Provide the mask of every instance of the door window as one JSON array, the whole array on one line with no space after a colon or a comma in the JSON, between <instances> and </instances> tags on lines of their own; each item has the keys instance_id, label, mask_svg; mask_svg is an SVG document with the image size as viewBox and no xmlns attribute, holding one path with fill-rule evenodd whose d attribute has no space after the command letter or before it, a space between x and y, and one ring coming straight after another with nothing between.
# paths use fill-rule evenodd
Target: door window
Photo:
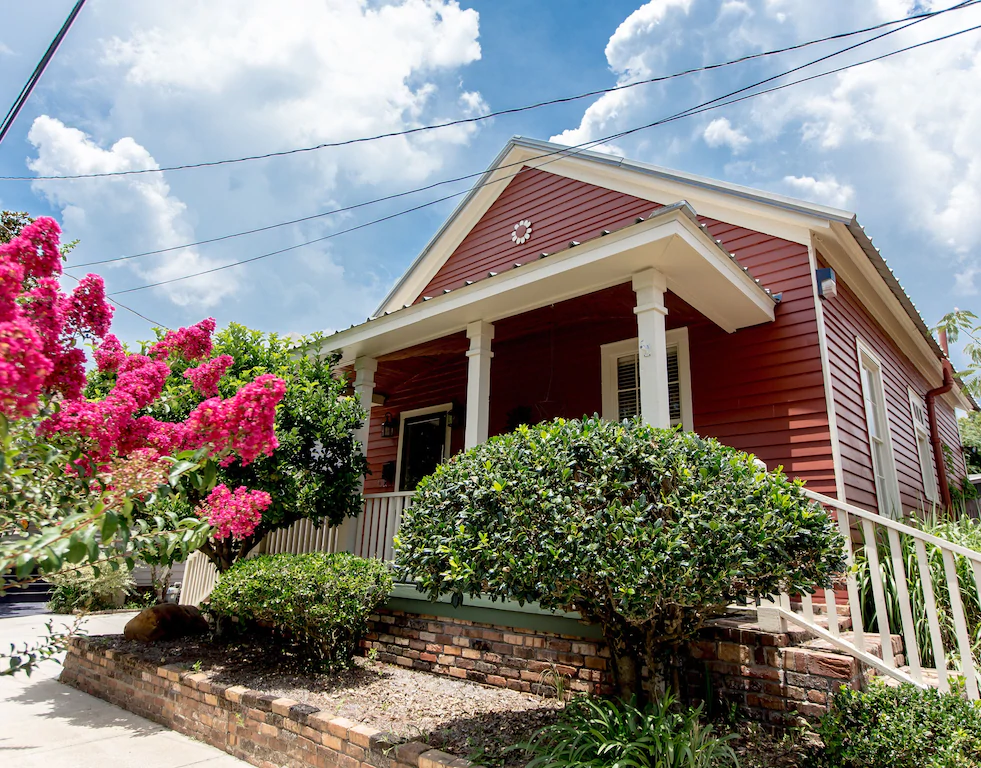
<instances>
[{"instance_id":1,"label":"door window","mask_svg":"<svg viewBox=\"0 0 981 768\"><path fill-rule=\"evenodd\" d=\"M399 490L404 491L413 491L422 478L432 473L440 463L445 460L447 449L447 422L448 410L421 415L404 417L401 428L401 444Z\"/></svg>"}]
</instances>

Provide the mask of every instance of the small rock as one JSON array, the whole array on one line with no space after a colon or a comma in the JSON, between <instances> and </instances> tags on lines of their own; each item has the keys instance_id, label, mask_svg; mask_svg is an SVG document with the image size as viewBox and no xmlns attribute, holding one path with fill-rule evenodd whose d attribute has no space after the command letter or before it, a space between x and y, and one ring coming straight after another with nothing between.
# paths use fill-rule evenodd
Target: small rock
<instances>
[{"instance_id":1,"label":"small rock","mask_svg":"<svg viewBox=\"0 0 981 768\"><path fill-rule=\"evenodd\" d=\"M127 623L124 629L124 638L148 643L179 638L189 635L206 633L209 629L208 624L197 607L165 603L145 609Z\"/></svg>"}]
</instances>

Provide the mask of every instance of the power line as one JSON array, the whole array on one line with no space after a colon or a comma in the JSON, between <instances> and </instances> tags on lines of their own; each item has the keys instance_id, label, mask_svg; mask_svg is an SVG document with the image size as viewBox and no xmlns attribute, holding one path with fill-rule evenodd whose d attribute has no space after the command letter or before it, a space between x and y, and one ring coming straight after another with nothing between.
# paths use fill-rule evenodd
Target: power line
<instances>
[{"instance_id":1,"label":"power line","mask_svg":"<svg viewBox=\"0 0 981 768\"><path fill-rule=\"evenodd\" d=\"M66 267L70 269L89 267L161 254L263 232L365 207L393 200L484 175L486 171L482 170L449 179L438 181L427 185L288 221L174 246L123 256L87 262ZM907 18L903 26L857 43L722 96L690 109L698 109L788 75L898 32L940 14L977 4L980 0L968 0L944 10ZM521 162L499 166L497 170L524 164L529 161L551 156L556 152L549 152ZM894 21L861 31L868 31L895 24ZM456 195L436 199L432 204L444 201ZM846 37L857 33L844 33L836 37ZM687 109L670 119L686 115ZM587 142L570 148L584 147L591 142ZM322 237L308 242L321 242ZM813 43L804 43L795 47L802 47ZM332 236L353 230L347 229ZM678 75L669 75L661 79L666 79ZM658 122L646 127L654 127ZM415 211L419 208L413 208L408 211ZM724 65L712 65L717 68Z\"/></svg>"},{"instance_id":2,"label":"power line","mask_svg":"<svg viewBox=\"0 0 981 768\"><path fill-rule=\"evenodd\" d=\"M28 80L20 92L0 125L0 143L9 130L55 53L60 44L82 8L86 0L78 0Z\"/></svg>"},{"instance_id":3,"label":"power line","mask_svg":"<svg viewBox=\"0 0 981 768\"><path fill-rule=\"evenodd\" d=\"M666 118L609 136L571 147L567 147L546 154L566 156L574 155L588 147L615 140L637 132L716 109L844 71L859 66L878 61L931 44L981 29L981 24L972 27L925 41L831 70L726 101L721 101L788 73L783 73L688 109ZM308 241L264 254L194 273L115 292L111 295L120 295L176 282L220 271L274 256L377 224L425 208L464 194L469 190L464 190L438 199ZM502 182L513 177L516 173L486 183L474 188ZM561 159L556 157L534 167L538 168Z\"/></svg>"},{"instance_id":4,"label":"power line","mask_svg":"<svg viewBox=\"0 0 981 768\"><path fill-rule=\"evenodd\" d=\"M714 70L757 59L789 52L822 43L845 38L900 24L908 27L910 22L920 21L977 4L980 0L967 0L954 6L937 11L931 11L885 22L858 30L828 36L779 49L748 55L741 58L690 69L680 72L574 95L496 111L476 116L368 136L322 143L311 146L228 159L161 167L86 174L30 176L0 176L0 180L7 181L68 180L125 176L209 167L280 157L403 136L460 125L477 123L489 119L554 105L572 102L600 95Z\"/></svg>"},{"instance_id":5,"label":"power line","mask_svg":"<svg viewBox=\"0 0 981 768\"><path fill-rule=\"evenodd\" d=\"M162 323L157 322L149 318L138 311L118 301L113 299L109 296L106 296L106 299L115 306L126 310L147 322L152 326L163 328L167 330L172 330L169 327ZM63 275L72 279L79 283L80 279L77 277L68 273L63 273Z\"/></svg>"}]
</instances>

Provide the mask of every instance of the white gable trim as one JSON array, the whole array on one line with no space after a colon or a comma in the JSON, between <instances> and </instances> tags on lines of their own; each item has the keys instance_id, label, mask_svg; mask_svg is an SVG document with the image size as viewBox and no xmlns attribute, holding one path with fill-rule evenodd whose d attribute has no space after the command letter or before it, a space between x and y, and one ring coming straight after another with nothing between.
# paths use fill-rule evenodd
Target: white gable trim
<instances>
[{"instance_id":1,"label":"white gable trim","mask_svg":"<svg viewBox=\"0 0 981 768\"><path fill-rule=\"evenodd\" d=\"M636 163L628 163L621 158L594 152L576 152L560 145L513 138L457 207L398 282L376 311L376 315L394 311L414 302L439 270L522 168L540 168L546 172L648 200L657 205L670 205L683 200L688 202L702 215L802 244L809 244L811 229L828 229L827 213L850 219L850 214L744 188Z\"/></svg>"}]
</instances>

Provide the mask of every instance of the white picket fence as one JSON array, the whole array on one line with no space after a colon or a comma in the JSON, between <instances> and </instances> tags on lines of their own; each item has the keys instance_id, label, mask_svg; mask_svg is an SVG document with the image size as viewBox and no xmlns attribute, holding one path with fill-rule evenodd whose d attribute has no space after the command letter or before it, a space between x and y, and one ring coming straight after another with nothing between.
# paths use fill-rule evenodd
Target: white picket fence
<instances>
[{"instance_id":1,"label":"white picket fence","mask_svg":"<svg viewBox=\"0 0 981 768\"><path fill-rule=\"evenodd\" d=\"M840 530L846 542L849 570L847 576L847 605L839 606L834 590L824 590L825 615L817 614L812 596L802 595L799 608L795 608L787 594L761 606L759 617L765 628L782 629L788 621L804 628L887 676L922 687L933 686L949 692L956 676L962 677L966 694L973 700L979 699L979 682L957 569L957 558L965 558L970 565L974 586L981 601L981 553L928 534L916 528L858 507L806 490L809 497L836 512ZM916 587L906 569L903 541L914 550L935 668L927 671L922 664L910 594ZM858 584L853 566L858 550L863 550L870 574L881 658L870 652L865 632ZM889 626L887 596L882 577L879 543L887 541L901 619L899 627ZM938 608L930 560L937 550L942 561L946 591L949 596L949 614L943 614ZM891 634L902 635L905 652L905 664L900 664L893 650ZM941 618L952 621L954 640L946 642L941 627ZM843 631L844 616L851 617L851 631Z\"/></svg>"},{"instance_id":2,"label":"white picket fence","mask_svg":"<svg viewBox=\"0 0 981 768\"><path fill-rule=\"evenodd\" d=\"M374 494L366 495L364 509L356 521L353 552L362 557L374 557L388 561L394 560L393 540L401 520L402 511L410 504L412 492ZM303 519L288 528L272 532L254 552L272 554L287 552L295 554L318 551L335 552L348 548L341 540L341 527L327 527L315 528L310 521ZM205 555L197 551L187 559L180 598L181 604L198 605L209 596L217 581L217 571Z\"/></svg>"}]
</instances>

